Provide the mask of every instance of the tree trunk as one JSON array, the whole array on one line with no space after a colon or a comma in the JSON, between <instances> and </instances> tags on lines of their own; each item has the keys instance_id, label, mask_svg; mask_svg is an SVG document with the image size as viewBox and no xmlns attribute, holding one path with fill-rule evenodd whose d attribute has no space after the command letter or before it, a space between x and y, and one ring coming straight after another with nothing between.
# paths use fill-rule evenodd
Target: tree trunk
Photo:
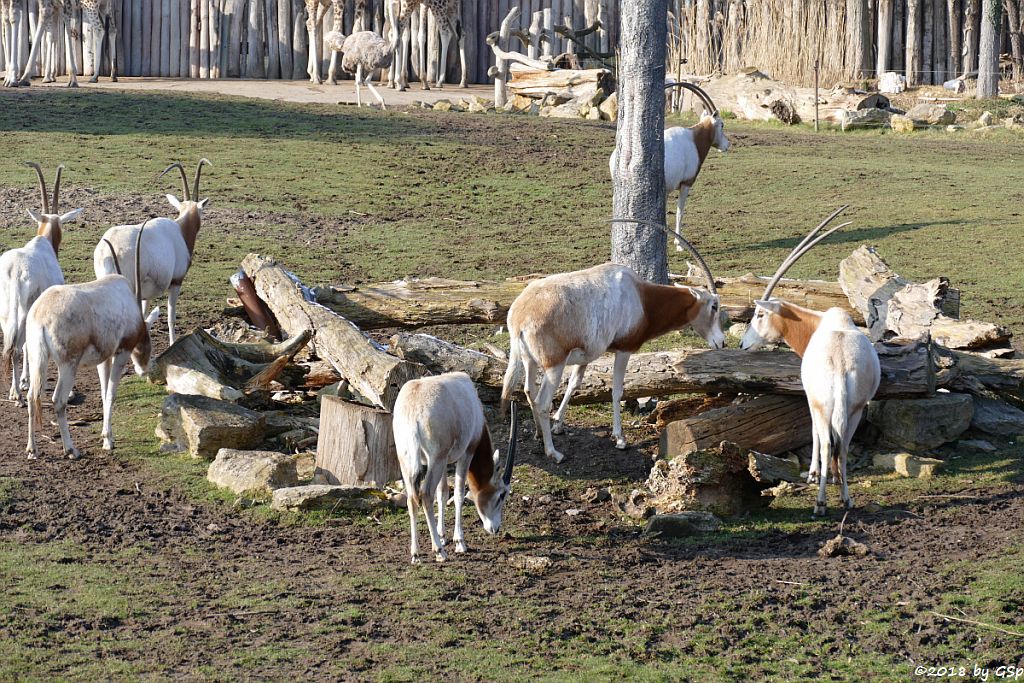
<instances>
[{"instance_id":1,"label":"tree trunk","mask_svg":"<svg viewBox=\"0 0 1024 683\"><path fill-rule=\"evenodd\" d=\"M248 18L248 49L245 74L247 78L266 78L264 63L264 41L262 37L264 32L264 7L263 0L250 0Z\"/></svg>"},{"instance_id":2,"label":"tree trunk","mask_svg":"<svg viewBox=\"0 0 1024 683\"><path fill-rule=\"evenodd\" d=\"M926 84L934 83L933 49L934 37L934 9L933 0L923 0L922 11L923 18L922 27L922 72L920 82Z\"/></svg>"},{"instance_id":3,"label":"tree trunk","mask_svg":"<svg viewBox=\"0 0 1024 683\"><path fill-rule=\"evenodd\" d=\"M975 71L978 67L979 31L980 0L965 0L964 32L965 36L962 47L962 76Z\"/></svg>"},{"instance_id":4,"label":"tree trunk","mask_svg":"<svg viewBox=\"0 0 1024 683\"><path fill-rule=\"evenodd\" d=\"M389 413L358 404L344 401L336 397L326 396L322 399L315 465L314 482L320 484L383 487L401 478L401 472L397 457L392 430L392 417Z\"/></svg>"},{"instance_id":5,"label":"tree trunk","mask_svg":"<svg viewBox=\"0 0 1024 683\"><path fill-rule=\"evenodd\" d=\"M407 381L426 374L421 366L403 361L386 353L347 320L305 297L302 285L294 276L272 260L251 253L243 261L243 268L252 280L261 299L266 302L277 319L281 329L290 337L311 329L313 336L311 347L319 357L330 362L344 379L348 380L353 392L375 405L390 410L402 385Z\"/></svg>"},{"instance_id":6,"label":"tree trunk","mask_svg":"<svg viewBox=\"0 0 1024 683\"><path fill-rule=\"evenodd\" d=\"M648 2L622 3L621 8L621 31L619 67L618 123L613 171L613 217L645 220L660 224L665 223L664 152L663 141L665 90L665 55L667 35L667 0L652 0ZM666 236L659 228L640 224L618 222L612 226L612 261L629 266L641 277L652 282L666 283L668 279Z\"/></svg>"},{"instance_id":7,"label":"tree trunk","mask_svg":"<svg viewBox=\"0 0 1024 683\"><path fill-rule=\"evenodd\" d=\"M890 57L892 49L892 12L893 0L879 0L878 11L877 49L876 72L877 77L883 73L890 70Z\"/></svg>"},{"instance_id":8,"label":"tree trunk","mask_svg":"<svg viewBox=\"0 0 1024 683\"><path fill-rule=\"evenodd\" d=\"M892 63L892 70L896 71L905 70L906 45L905 16L906 4L903 0L899 0L895 2L893 10L893 27L892 38L893 42Z\"/></svg>"},{"instance_id":9,"label":"tree trunk","mask_svg":"<svg viewBox=\"0 0 1024 683\"><path fill-rule=\"evenodd\" d=\"M949 38L947 63L950 77L954 78L962 72L962 31L961 24L962 0L947 0L948 39Z\"/></svg>"},{"instance_id":10,"label":"tree trunk","mask_svg":"<svg viewBox=\"0 0 1024 683\"><path fill-rule=\"evenodd\" d=\"M659 457L670 457L714 447L723 441L730 441L745 449L776 455L810 444L812 440L810 413L806 399L800 396L762 396L743 403L718 408L670 423L660 432Z\"/></svg>"},{"instance_id":11,"label":"tree trunk","mask_svg":"<svg viewBox=\"0 0 1024 683\"><path fill-rule=\"evenodd\" d=\"M906 29L906 48L905 71L908 84L914 85L923 82L921 78L921 59L922 41L920 12L922 0L907 0Z\"/></svg>"},{"instance_id":12,"label":"tree trunk","mask_svg":"<svg viewBox=\"0 0 1024 683\"><path fill-rule=\"evenodd\" d=\"M846 0L847 12L847 63L850 76L855 79L860 79L865 77L869 71L871 49L869 17L867 0Z\"/></svg>"},{"instance_id":13,"label":"tree trunk","mask_svg":"<svg viewBox=\"0 0 1024 683\"><path fill-rule=\"evenodd\" d=\"M281 75L281 79L291 79L292 72L291 27L291 0L278 0L277 11L277 26L278 34L276 40L278 50Z\"/></svg>"},{"instance_id":14,"label":"tree trunk","mask_svg":"<svg viewBox=\"0 0 1024 683\"><path fill-rule=\"evenodd\" d=\"M995 98L998 94L1000 39L1000 30L1002 22L1002 0L983 0L979 54L979 70L976 95L977 99L988 98Z\"/></svg>"},{"instance_id":15,"label":"tree trunk","mask_svg":"<svg viewBox=\"0 0 1024 683\"><path fill-rule=\"evenodd\" d=\"M1017 81L1024 79L1024 36L1022 36L1022 25L1020 11L1020 6L1018 0L1006 0L1006 9L1009 27L1009 34L1013 64L1013 78Z\"/></svg>"},{"instance_id":16,"label":"tree trunk","mask_svg":"<svg viewBox=\"0 0 1024 683\"><path fill-rule=\"evenodd\" d=\"M267 79L281 79L280 51L278 45L279 36L277 22L278 11L277 0L265 0L266 41L267 59ZM290 0L281 0L282 3Z\"/></svg>"},{"instance_id":17,"label":"tree trunk","mask_svg":"<svg viewBox=\"0 0 1024 683\"><path fill-rule=\"evenodd\" d=\"M947 22L945 15L945 0L928 0L934 4L933 65L933 83L942 84L947 78L948 37L946 31Z\"/></svg>"}]
</instances>

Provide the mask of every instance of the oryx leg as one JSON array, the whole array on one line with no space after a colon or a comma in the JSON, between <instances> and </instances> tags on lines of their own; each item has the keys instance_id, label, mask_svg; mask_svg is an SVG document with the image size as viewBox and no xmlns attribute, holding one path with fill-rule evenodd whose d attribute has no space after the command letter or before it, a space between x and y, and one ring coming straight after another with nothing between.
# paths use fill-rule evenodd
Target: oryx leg
<instances>
[{"instance_id":1,"label":"oryx leg","mask_svg":"<svg viewBox=\"0 0 1024 683\"><path fill-rule=\"evenodd\" d=\"M436 506L437 510L436 523L437 533L441 547L446 546L444 516L444 512L448 496L448 483L446 467L437 483L437 495Z\"/></svg>"},{"instance_id":2,"label":"oryx leg","mask_svg":"<svg viewBox=\"0 0 1024 683\"><path fill-rule=\"evenodd\" d=\"M58 365L58 377L52 398L63 445L64 455L71 459L77 459L80 455L78 450L73 445L70 433L67 416L67 409L68 397L72 388L78 363L74 362L71 363L62 363Z\"/></svg>"},{"instance_id":3,"label":"oryx leg","mask_svg":"<svg viewBox=\"0 0 1024 683\"><path fill-rule=\"evenodd\" d=\"M105 391L103 397L103 424L102 433L104 450L111 451L114 447L114 440L112 430L112 413L118 387L123 375L123 369L129 358L130 352L125 351L117 354L114 358L109 360L109 369Z\"/></svg>"},{"instance_id":4,"label":"oryx leg","mask_svg":"<svg viewBox=\"0 0 1024 683\"><path fill-rule=\"evenodd\" d=\"M553 444L550 420L550 411L554 396L561 382L564 365L559 365L545 370L534 404L534 418L538 421L546 455L552 458L557 464L563 460L563 454L556 450Z\"/></svg>"},{"instance_id":5,"label":"oryx leg","mask_svg":"<svg viewBox=\"0 0 1024 683\"><path fill-rule=\"evenodd\" d=\"M582 381L585 372L587 368L587 364L581 364L572 366L572 370L563 399L558 409L552 416L552 433L561 435L564 431L564 426L563 419L572 395L578 388Z\"/></svg>"},{"instance_id":6,"label":"oryx leg","mask_svg":"<svg viewBox=\"0 0 1024 683\"><path fill-rule=\"evenodd\" d=\"M465 542L463 529L462 516L463 505L465 494L465 487L467 470L472 458L472 454L466 454L466 456L460 459L456 464L454 485L454 506L455 510L454 531L453 539L455 543L455 553L464 553L468 550Z\"/></svg>"},{"instance_id":7,"label":"oryx leg","mask_svg":"<svg viewBox=\"0 0 1024 683\"><path fill-rule=\"evenodd\" d=\"M174 344L176 340L175 328L177 303L180 293L181 287L181 283L175 284L172 283L168 290L168 315L169 337L169 344ZM143 309L145 312L145 305Z\"/></svg>"},{"instance_id":8,"label":"oryx leg","mask_svg":"<svg viewBox=\"0 0 1024 683\"><path fill-rule=\"evenodd\" d=\"M630 355L630 352L616 352L613 367L612 407L613 411L613 436L616 448L622 450L627 447L622 428L621 419L621 402L624 391L624 377Z\"/></svg>"},{"instance_id":9,"label":"oryx leg","mask_svg":"<svg viewBox=\"0 0 1024 683\"><path fill-rule=\"evenodd\" d=\"M685 206L691 187L683 183L679 188L679 193L677 201L676 222L675 229L678 234L682 235L682 218ZM677 238L673 237L677 251L684 251L683 243Z\"/></svg>"}]
</instances>

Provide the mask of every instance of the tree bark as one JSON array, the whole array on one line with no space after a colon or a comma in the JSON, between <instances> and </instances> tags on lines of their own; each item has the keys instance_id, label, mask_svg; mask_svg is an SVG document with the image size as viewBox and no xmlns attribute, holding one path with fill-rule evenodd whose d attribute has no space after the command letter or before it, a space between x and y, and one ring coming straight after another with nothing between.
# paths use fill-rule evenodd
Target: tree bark
<instances>
[{"instance_id":1,"label":"tree bark","mask_svg":"<svg viewBox=\"0 0 1024 683\"><path fill-rule=\"evenodd\" d=\"M962 41L961 15L962 11L962 0L947 0L948 39L948 70L952 78L962 73L962 57L961 53Z\"/></svg>"},{"instance_id":2,"label":"tree bark","mask_svg":"<svg viewBox=\"0 0 1024 683\"><path fill-rule=\"evenodd\" d=\"M407 381L425 374L425 368L388 355L350 322L326 308L307 299L301 284L294 276L272 260L251 253L243 261L243 268L252 280L261 299L266 302L277 319L281 329L290 337L309 329L313 335L311 345L316 355L332 364L342 377L349 382L352 391L374 405L390 410L402 385Z\"/></svg>"},{"instance_id":3,"label":"tree bark","mask_svg":"<svg viewBox=\"0 0 1024 683\"><path fill-rule=\"evenodd\" d=\"M868 0L846 0L847 10L847 62L851 77L857 79L864 78L870 70L870 57L871 51L870 26L868 8Z\"/></svg>"},{"instance_id":4,"label":"tree bark","mask_svg":"<svg viewBox=\"0 0 1024 683\"><path fill-rule=\"evenodd\" d=\"M907 0L906 29L906 48L905 69L907 81L910 85L922 83L921 74L922 64L921 59L922 41L920 12L922 0Z\"/></svg>"},{"instance_id":5,"label":"tree bark","mask_svg":"<svg viewBox=\"0 0 1024 683\"><path fill-rule=\"evenodd\" d=\"M812 440L810 413L806 399L800 396L762 396L746 402L722 407L669 423L660 433L659 457L669 457L714 447L723 441L731 441L742 448L775 455L810 444Z\"/></svg>"},{"instance_id":6,"label":"tree bark","mask_svg":"<svg viewBox=\"0 0 1024 683\"><path fill-rule=\"evenodd\" d=\"M892 22L893 0L878 0L878 20L877 43L876 75L880 76L883 73L890 70L890 61L892 49Z\"/></svg>"},{"instance_id":7,"label":"tree bark","mask_svg":"<svg viewBox=\"0 0 1024 683\"><path fill-rule=\"evenodd\" d=\"M324 396L322 402L315 462L314 483L381 488L402 477L398 461L392 430L392 418L390 413L354 403L344 401L336 397Z\"/></svg>"},{"instance_id":8,"label":"tree bark","mask_svg":"<svg viewBox=\"0 0 1024 683\"><path fill-rule=\"evenodd\" d=\"M1002 0L982 0L982 15L979 54L979 70L976 97L980 99L985 98L995 98L998 94L1000 39L1000 32L1002 21Z\"/></svg>"},{"instance_id":9,"label":"tree bark","mask_svg":"<svg viewBox=\"0 0 1024 683\"><path fill-rule=\"evenodd\" d=\"M277 11L277 27L278 33L276 41L279 52L279 62L282 79L290 79L292 71L291 28L291 0L278 0Z\"/></svg>"},{"instance_id":10,"label":"tree bark","mask_svg":"<svg viewBox=\"0 0 1024 683\"><path fill-rule=\"evenodd\" d=\"M977 70L978 62L979 36L980 0L965 0L964 29L965 39L962 46L962 76Z\"/></svg>"},{"instance_id":11,"label":"tree bark","mask_svg":"<svg viewBox=\"0 0 1024 683\"><path fill-rule=\"evenodd\" d=\"M1018 81L1024 79L1024 36L1022 36L1022 26L1020 10L1020 5L1018 0L1006 0L1006 9L1009 27L1009 35L1013 65L1013 78Z\"/></svg>"},{"instance_id":12,"label":"tree bark","mask_svg":"<svg viewBox=\"0 0 1024 683\"><path fill-rule=\"evenodd\" d=\"M457 371L466 373L478 386L481 401L492 403L500 400L500 390L507 364L504 360L459 346L426 334L416 334L402 333L393 336L390 340L390 347L393 354L398 357L425 366L431 373L438 374Z\"/></svg>"},{"instance_id":13,"label":"tree bark","mask_svg":"<svg viewBox=\"0 0 1024 683\"><path fill-rule=\"evenodd\" d=\"M264 32L264 25L263 0L250 0L248 16L248 49L245 74L247 78L266 78L264 63L264 41L262 37Z\"/></svg>"},{"instance_id":14,"label":"tree bark","mask_svg":"<svg viewBox=\"0 0 1024 683\"><path fill-rule=\"evenodd\" d=\"M652 0L648 2L631 2L621 4L621 30L619 70L618 120L613 178L613 217L645 220L663 225L665 218L665 202L663 146L667 25L667 0ZM666 236L659 228L640 224L618 222L612 226L612 261L629 266L643 279L660 283L668 282Z\"/></svg>"},{"instance_id":15,"label":"tree bark","mask_svg":"<svg viewBox=\"0 0 1024 683\"><path fill-rule=\"evenodd\" d=\"M934 32L934 9L933 0L923 0L922 13L923 17L922 28L922 72L920 82L926 84L934 83L934 69L933 54Z\"/></svg>"}]
</instances>

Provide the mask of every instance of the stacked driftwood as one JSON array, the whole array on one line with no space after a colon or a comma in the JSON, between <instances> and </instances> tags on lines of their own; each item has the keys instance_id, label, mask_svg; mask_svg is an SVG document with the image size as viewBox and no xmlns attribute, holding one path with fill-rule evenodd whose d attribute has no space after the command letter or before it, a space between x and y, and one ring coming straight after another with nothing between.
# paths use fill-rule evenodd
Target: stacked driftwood
<instances>
[{"instance_id":1,"label":"stacked driftwood","mask_svg":"<svg viewBox=\"0 0 1024 683\"><path fill-rule=\"evenodd\" d=\"M503 351L488 343L478 352L414 330L418 328L465 324L502 325L511 302L535 275L494 282L457 281L434 278L359 286L331 286L311 289L275 260L251 253L241 265L286 341L272 346L225 344L202 332L179 341L157 361L157 376L173 391L202 394L222 402L245 402L269 392L278 403L294 403L306 410L320 403L316 461L318 479L330 483L381 485L397 477L389 414L401 385L412 378L459 369L472 376L485 403L497 401L506 365ZM1024 413L1016 408L1024 397L1024 361L1011 360L1010 332L997 325L959 318L959 295L942 277L918 284L894 274L873 250L862 246L841 263L838 282L782 280L775 295L815 309L844 307L877 345L882 367L882 383L868 416L870 439L884 447L929 452L971 430L1001 437L1024 434ZM802 394L799 357L784 348L752 353L734 349L689 349L634 354L625 377L625 398L698 394L713 398L661 402L650 420L660 434L660 451L665 460L652 475L653 493L635 495L634 508L646 510L643 499L664 500L679 477L697 478L703 488L686 492L687 505L734 512L767 489L797 478L802 462L792 453L805 451L811 440L807 404ZM725 310L739 326L751 317L753 303L763 292L763 277L724 278L718 285ZM593 362L574 402L597 403L611 399L611 357ZM700 285L697 277L677 276L679 281ZM332 392L315 390L332 383ZM678 497L667 509L683 505Z\"/></svg>"}]
</instances>

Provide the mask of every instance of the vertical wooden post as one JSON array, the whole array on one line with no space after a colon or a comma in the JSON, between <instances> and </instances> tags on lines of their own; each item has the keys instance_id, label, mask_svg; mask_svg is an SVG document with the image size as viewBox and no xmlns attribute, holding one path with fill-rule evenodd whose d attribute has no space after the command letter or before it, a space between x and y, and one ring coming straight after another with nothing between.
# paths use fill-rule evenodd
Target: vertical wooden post
<instances>
[{"instance_id":1,"label":"vertical wooden post","mask_svg":"<svg viewBox=\"0 0 1024 683\"><path fill-rule=\"evenodd\" d=\"M168 12L169 27L168 36L169 43L168 50L168 69L166 75L170 77L175 78L180 75L181 29L181 16L180 9L176 3L169 3Z\"/></svg>"},{"instance_id":2,"label":"vertical wooden post","mask_svg":"<svg viewBox=\"0 0 1024 683\"><path fill-rule=\"evenodd\" d=\"M189 68L188 77L195 79L200 78L201 47L200 49L201 19L201 4L206 0L191 0L190 5L189 32Z\"/></svg>"},{"instance_id":3,"label":"vertical wooden post","mask_svg":"<svg viewBox=\"0 0 1024 683\"><path fill-rule=\"evenodd\" d=\"M819 82L820 58L816 57L814 65L814 96L815 100L814 105L815 110L814 125L815 132L819 132Z\"/></svg>"},{"instance_id":4,"label":"vertical wooden post","mask_svg":"<svg viewBox=\"0 0 1024 683\"><path fill-rule=\"evenodd\" d=\"M292 75L292 67L293 63L290 43L291 39L291 0L278 0L277 13L277 23L278 33L277 42L279 53L281 79L290 79Z\"/></svg>"},{"instance_id":5,"label":"vertical wooden post","mask_svg":"<svg viewBox=\"0 0 1024 683\"><path fill-rule=\"evenodd\" d=\"M306 77L306 68L308 57L308 33L305 27L305 6L303 0L293 0L292 13L292 70L291 79L300 81Z\"/></svg>"},{"instance_id":6,"label":"vertical wooden post","mask_svg":"<svg viewBox=\"0 0 1024 683\"><path fill-rule=\"evenodd\" d=\"M178 12L180 17L179 22L180 26L179 49L179 65L178 72L180 77L185 78L190 77L191 64L190 57L191 24L192 22L191 4L190 0L178 0L179 4Z\"/></svg>"},{"instance_id":7,"label":"vertical wooden post","mask_svg":"<svg viewBox=\"0 0 1024 683\"><path fill-rule=\"evenodd\" d=\"M476 32L478 5L477 0L464 0L462 4L462 27L465 36L464 40L468 73L466 79L468 83L476 83L481 81L479 74L479 57Z\"/></svg>"},{"instance_id":8,"label":"vertical wooden post","mask_svg":"<svg viewBox=\"0 0 1024 683\"><path fill-rule=\"evenodd\" d=\"M245 77L250 78L265 78L266 74L264 66L263 33L264 29L263 12L263 0L250 0L248 10L248 16L247 39L248 51L246 55L246 62Z\"/></svg>"},{"instance_id":9,"label":"vertical wooden post","mask_svg":"<svg viewBox=\"0 0 1024 683\"><path fill-rule=\"evenodd\" d=\"M277 79L281 78L280 62L280 55L277 43L278 39L277 16L277 0L265 0L266 40L267 62L267 77L270 79ZM280 0L283 2L288 0Z\"/></svg>"},{"instance_id":10,"label":"vertical wooden post","mask_svg":"<svg viewBox=\"0 0 1024 683\"><path fill-rule=\"evenodd\" d=\"M328 396L323 398L321 408L320 429L317 444L314 479L316 483L357 486L364 485L382 487L402 477L394 442L391 413Z\"/></svg>"},{"instance_id":11,"label":"vertical wooden post","mask_svg":"<svg viewBox=\"0 0 1024 683\"><path fill-rule=\"evenodd\" d=\"M159 76L166 77L170 74L171 38L171 0L161 0L161 23L159 52L160 56Z\"/></svg>"}]
</instances>

